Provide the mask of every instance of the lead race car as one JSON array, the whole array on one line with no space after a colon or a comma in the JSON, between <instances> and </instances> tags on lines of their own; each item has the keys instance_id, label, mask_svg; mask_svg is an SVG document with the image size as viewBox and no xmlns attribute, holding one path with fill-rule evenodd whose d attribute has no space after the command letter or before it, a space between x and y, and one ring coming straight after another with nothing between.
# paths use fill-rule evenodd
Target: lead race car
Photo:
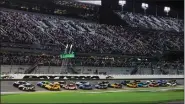
<instances>
[{"instance_id":1,"label":"lead race car","mask_svg":"<svg viewBox=\"0 0 185 104\"><path fill-rule=\"evenodd\" d=\"M35 91L35 86L33 84L27 83L25 84L19 85L18 88L19 90L26 91Z\"/></svg>"}]
</instances>

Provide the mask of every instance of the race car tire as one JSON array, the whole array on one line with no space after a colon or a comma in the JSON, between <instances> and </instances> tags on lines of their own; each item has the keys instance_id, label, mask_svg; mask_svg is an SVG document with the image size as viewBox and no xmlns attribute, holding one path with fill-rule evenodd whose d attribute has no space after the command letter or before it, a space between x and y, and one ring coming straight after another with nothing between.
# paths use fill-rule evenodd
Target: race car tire
<instances>
[{"instance_id":1,"label":"race car tire","mask_svg":"<svg viewBox=\"0 0 185 104\"><path fill-rule=\"evenodd\" d=\"M26 88L22 88L23 91L26 91Z\"/></svg>"},{"instance_id":2,"label":"race car tire","mask_svg":"<svg viewBox=\"0 0 185 104\"><path fill-rule=\"evenodd\" d=\"M22 86L21 88L20 86L19 90L23 90Z\"/></svg>"}]
</instances>

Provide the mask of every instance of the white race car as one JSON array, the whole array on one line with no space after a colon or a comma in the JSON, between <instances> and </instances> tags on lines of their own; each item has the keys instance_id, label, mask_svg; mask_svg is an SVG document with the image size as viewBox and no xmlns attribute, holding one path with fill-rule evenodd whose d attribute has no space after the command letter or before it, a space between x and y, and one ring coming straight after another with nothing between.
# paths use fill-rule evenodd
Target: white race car
<instances>
[{"instance_id":1,"label":"white race car","mask_svg":"<svg viewBox=\"0 0 185 104\"><path fill-rule=\"evenodd\" d=\"M76 82L75 84L79 87L81 85L86 84L90 84L90 83L86 81L82 81L80 82Z\"/></svg>"},{"instance_id":2,"label":"white race car","mask_svg":"<svg viewBox=\"0 0 185 104\"><path fill-rule=\"evenodd\" d=\"M26 91L35 91L35 86L33 84L27 83L25 84L19 85L18 88L19 90Z\"/></svg>"}]
</instances>

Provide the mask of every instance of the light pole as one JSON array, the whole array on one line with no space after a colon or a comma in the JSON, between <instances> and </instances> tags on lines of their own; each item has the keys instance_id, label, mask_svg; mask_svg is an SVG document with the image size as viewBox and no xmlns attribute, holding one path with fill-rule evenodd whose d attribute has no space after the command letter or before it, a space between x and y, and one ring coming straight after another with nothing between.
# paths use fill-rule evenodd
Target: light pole
<instances>
[{"instance_id":1,"label":"light pole","mask_svg":"<svg viewBox=\"0 0 185 104\"><path fill-rule=\"evenodd\" d=\"M148 8L149 7L147 3L142 3L141 7L144 9L144 12L146 16L146 11Z\"/></svg>"},{"instance_id":2,"label":"light pole","mask_svg":"<svg viewBox=\"0 0 185 104\"><path fill-rule=\"evenodd\" d=\"M122 13L123 11L123 7L126 3L126 1L124 0L120 0L119 3L122 7Z\"/></svg>"},{"instance_id":3,"label":"light pole","mask_svg":"<svg viewBox=\"0 0 185 104\"><path fill-rule=\"evenodd\" d=\"M168 16L168 14L170 11L170 7L164 7L164 12L168 13L166 15Z\"/></svg>"},{"instance_id":4,"label":"light pole","mask_svg":"<svg viewBox=\"0 0 185 104\"><path fill-rule=\"evenodd\" d=\"M156 4L156 17L158 14L158 6Z\"/></svg>"}]
</instances>

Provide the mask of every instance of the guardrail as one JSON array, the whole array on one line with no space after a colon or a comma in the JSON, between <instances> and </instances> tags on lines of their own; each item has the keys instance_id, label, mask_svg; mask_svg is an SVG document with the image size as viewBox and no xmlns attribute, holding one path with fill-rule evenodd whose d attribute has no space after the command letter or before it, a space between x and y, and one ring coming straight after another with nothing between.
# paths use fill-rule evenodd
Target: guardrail
<instances>
[{"instance_id":1,"label":"guardrail","mask_svg":"<svg viewBox=\"0 0 185 104\"><path fill-rule=\"evenodd\" d=\"M51 80L60 79L84 79L88 80L86 79L94 80L92 79L96 80L101 79L99 80L103 79L101 80L108 79L117 80L126 79L131 80L138 79L142 80L143 78L143 80L156 79L184 79L184 75L104 75L88 74L9 74L5 75L1 75L1 79L25 79L29 80L36 79L46 79L48 80L53 79Z\"/></svg>"}]
</instances>

